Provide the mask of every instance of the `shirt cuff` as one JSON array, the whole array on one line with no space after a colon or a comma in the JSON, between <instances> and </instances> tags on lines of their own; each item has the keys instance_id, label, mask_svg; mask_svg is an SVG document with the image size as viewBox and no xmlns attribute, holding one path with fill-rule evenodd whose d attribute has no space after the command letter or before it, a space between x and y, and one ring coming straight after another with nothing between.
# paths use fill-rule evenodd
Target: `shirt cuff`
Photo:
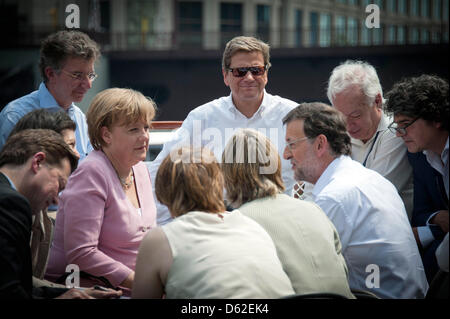
<instances>
[{"instance_id":1,"label":"shirt cuff","mask_svg":"<svg viewBox=\"0 0 450 319\"><path fill-rule=\"evenodd\" d=\"M430 221L439 211L436 211L436 212L430 215L426 222L427 227L428 226L430 225L434 225L436 224L431 224Z\"/></svg>"},{"instance_id":2,"label":"shirt cuff","mask_svg":"<svg viewBox=\"0 0 450 319\"><path fill-rule=\"evenodd\" d=\"M434 239L434 237L429 227L427 226L420 226L422 227L417 227L418 236L423 248L427 247Z\"/></svg>"}]
</instances>

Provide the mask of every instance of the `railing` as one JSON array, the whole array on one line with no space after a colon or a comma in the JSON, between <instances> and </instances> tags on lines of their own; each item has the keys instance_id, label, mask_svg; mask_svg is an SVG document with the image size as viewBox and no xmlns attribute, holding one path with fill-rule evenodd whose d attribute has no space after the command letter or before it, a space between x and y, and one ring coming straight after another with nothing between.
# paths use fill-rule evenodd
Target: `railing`
<instances>
[{"instance_id":1,"label":"railing","mask_svg":"<svg viewBox=\"0 0 450 319\"><path fill-rule=\"evenodd\" d=\"M323 47L354 46L389 45L420 44L441 44L448 43L449 35L448 23L444 24L436 24L425 27L407 26L402 26L404 36L400 37L389 33L389 25L384 25L379 29L366 29L361 26L343 29L335 28L320 29L320 28L296 30L271 30L263 35L256 32L245 32L245 35L258 36L268 40L272 48L300 48ZM97 32L86 30L80 30L87 33L101 45L103 52L137 50L143 51L186 50L222 50L226 42L238 33L216 32L183 32L163 33ZM33 30L7 35L2 40L1 46L10 48L25 47L39 47L42 39L56 30L50 29Z\"/></svg>"}]
</instances>

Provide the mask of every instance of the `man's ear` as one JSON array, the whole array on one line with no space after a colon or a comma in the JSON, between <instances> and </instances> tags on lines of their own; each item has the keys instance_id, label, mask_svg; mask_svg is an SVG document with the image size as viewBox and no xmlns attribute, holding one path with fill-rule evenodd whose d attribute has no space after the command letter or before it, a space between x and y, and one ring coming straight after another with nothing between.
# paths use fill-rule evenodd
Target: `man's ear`
<instances>
[{"instance_id":1,"label":"man's ear","mask_svg":"<svg viewBox=\"0 0 450 319\"><path fill-rule=\"evenodd\" d=\"M376 107L380 109L382 109L382 103L383 103L381 94L379 93L378 93L375 98L375 101L374 102Z\"/></svg>"},{"instance_id":2,"label":"man's ear","mask_svg":"<svg viewBox=\"0 0 450 319\"><path fill-rule=\"evenodd\" d=\"M318 135L314 144L315 149L316 153L319 158L323 156L327 151L328 153L328 141L325 135L323 134L319 134L321 135Z\"/></svg>"},{"instance_id":3,"label":"man's ear","mask_svg":"<svg viewBox=\"0 0 450 319\"><path fill-rule=\"evenodd\" d=\"M46 159L46 157L45 153L41 152L37 152L39 153L34 154L32 158L31 164L31 168L34 173L37 173L40 168L44 163Z\"/></svg>"},{"instance_id":4,"label":"man's ear","mask_svg":"<svg viewBox=\"0 0 450 319\"><path fill-rule=\"evenodd\" d=\"M224 82L226 86L229 86L228 76L228 72L224 69L222 69L222 71Z\"/></svg>"},{"instance_id":5,"label":"man's ear","mask_svg":"<svg viewBox=\"0 0 450 319\"><path fill-rule=\"evenodd\" d=\"M49 81L55 77L56 76L56 72L52 67L48 66L46 68L45 66L44 72L46 76L46 77Z\"/></svg>"}]
</instances>

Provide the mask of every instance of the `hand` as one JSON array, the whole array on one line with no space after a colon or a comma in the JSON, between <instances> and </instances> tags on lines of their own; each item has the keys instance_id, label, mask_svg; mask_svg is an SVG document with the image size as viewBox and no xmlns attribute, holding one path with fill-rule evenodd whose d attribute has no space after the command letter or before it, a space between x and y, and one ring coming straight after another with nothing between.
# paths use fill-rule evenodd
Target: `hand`
<instances>
[{"instance_id":1,"label":"hand","mask_svg":"<svg viewBox=\"0 0 450 319\"><path fill-rule=\"evenodd\" d=\"M433 216L433 217L430 221L431 224L434 224L440 226L440 227L444 233L448 233L449 231L449 211L447 210L440 210L437 214Z\"/></svg>"},{"instance_id":2,"label":"hand","mask_svg":"<svg viewBox=\"0 0 450 319\"><path fill-rule=\"evenodd\" d=\"M107 288L103 288L99 289L94 287L90 288L84 290L84 292L90 296L96 299L114 299L118 298L122 296L122 291L120 290L115 290Z\"/></svg>"},{"instance_id":3,"label":"hand","mask_svg":"<svg viewBox=\"0 0 450 319\"><path fill-rule=\"evenodd\" d=\"M59 296L54 299L95 299L85 292L87 291L86 290L82 290L75 288L73 288Z\"/></svg>"}]
</instances>

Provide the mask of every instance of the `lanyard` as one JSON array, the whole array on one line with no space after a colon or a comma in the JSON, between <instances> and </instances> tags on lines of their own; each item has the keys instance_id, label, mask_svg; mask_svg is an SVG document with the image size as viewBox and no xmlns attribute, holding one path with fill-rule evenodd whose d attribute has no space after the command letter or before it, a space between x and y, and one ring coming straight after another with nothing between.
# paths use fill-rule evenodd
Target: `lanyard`
<instances>
[{"instance_id":1,"label":"lanyard","mask_svg":"<svg viewBox=\"0 0 450 319\"><path fill-rule=\"evenodd\" d=\"M373 141L370 149L363 163L363 166L366 167L366 164L369 156L371 152L372 151L377 139L380 132L381 131L377 131L377 132Z\"/></svg>"}]
</instances>

